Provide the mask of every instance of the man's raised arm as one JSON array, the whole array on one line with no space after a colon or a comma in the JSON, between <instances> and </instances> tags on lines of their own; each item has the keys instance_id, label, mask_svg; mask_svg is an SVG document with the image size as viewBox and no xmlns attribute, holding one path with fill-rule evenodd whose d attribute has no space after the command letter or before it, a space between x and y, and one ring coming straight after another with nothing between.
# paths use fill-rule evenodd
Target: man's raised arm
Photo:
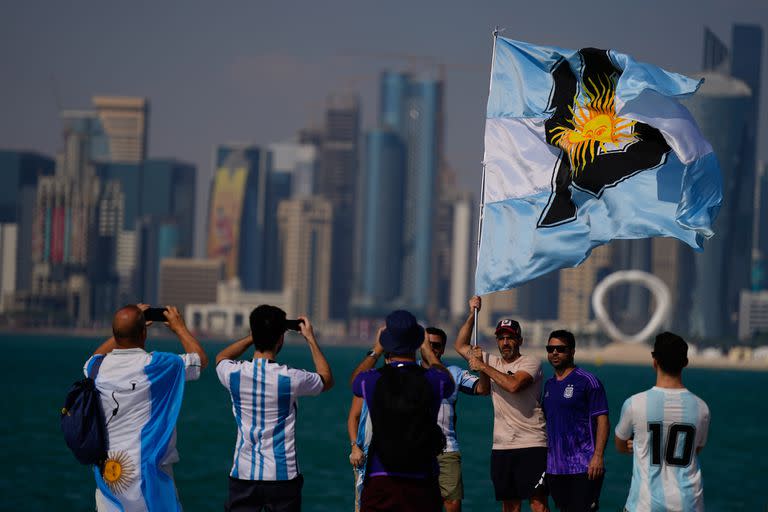
<instances>
[{"instance_id":1,"label":"man's raised arm","mask_svg":"<svg viewBox=\"0 0 768 512\"><path fill-rule=\"evenodd\" d=\"M460 329L454 344L455 349L464 359L469 360L470 356L470 340L473 328L475 324L475 310L480 311L481 307L481 300L479 296L473 296L469 302L469 315Z\"/></svg>"},{"instance_id":2,"label":"man's raised arm","mask_svg":"<svg viewBox=\"0 0 768 512\"><path fill-rule=\"evenodd\" d=\"M327 361L320 348L315 337L312 325L307 317L299 315L298 319L302 321L299 324L301 333L307 342L310 349L316 373L319 374L323 382L323 391L328 391L334 386L334 380L330 366Z\"/></svg>"},{"instance_id":3,"label":"man's raised arm","mask_svg":"<svg viewBox=\"0 0 768 512\"><path fill-rule=\"evenodd\" d=\"M200 359L201 371L205 369L208 363L208 359L207 355L197 339L191 334L187 328L181 315L175 306L167 306L163 314L166 318L166 322L169 328L177 337L181 343L185 353L197 353Z\"/></svg>"},{"instance_id":4,"label":"man's raised arm","mask_svg":"<svg viewBox=\"0 0 768 512\"><path fill-rule=\"evenodd\" d=\"M363 372L374 368L379 357L385 352L381 345L380 340L381 335L385 328L383 325L377 331L373 348L369 352L370 355L367 354L354 370L349 379L349 385L352 386L357 375Z\"/></svg>"},{"instance_id":5,"label":"man's raised arm","mask_svg":"<svg viewBox=\"0 0 768 512\"><path fill-rule=\"evenodd\" d=\"M217 366L222 360L234 360L240 357L248 348L252 343L252 335L250 334L234 342L226 347L217 354L215 361Z\"/></svg>"}]
</instances>

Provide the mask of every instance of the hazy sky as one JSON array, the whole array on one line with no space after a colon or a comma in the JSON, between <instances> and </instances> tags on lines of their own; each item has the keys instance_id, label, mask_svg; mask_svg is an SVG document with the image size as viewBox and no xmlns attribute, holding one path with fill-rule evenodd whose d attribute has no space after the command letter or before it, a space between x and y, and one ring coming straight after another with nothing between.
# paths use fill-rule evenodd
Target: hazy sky
<instances>
[{"instance_id":1,"label":"hazy sky","mask_svg":"<svg viewBox=\"0 0 768 512\"><path fill-rule=\"evenodd\" d=\"M198 185L208 188L214 144L235 141L263 144L291 139L299 128L321 121L326 96L335 91L359 91L363 99L363 126L376 126L377 75L384 68L403 69L410 63L408 56L434 57L446 64L446 155L464 185L478 193L483 149L483 126L492 44L491 31L495 25L506 28L504 37L569 48L593 47L612 48L674 71L694 74L701 69L703 29L707 25L729 46L732 23L755 23L768 30L768 1L762 0L625 0L572 2L558 1L413 0L215 1L127 1L0 0L0 149L32 149L53 155L62 145L58 108L90 108L92 95L107 94L148 96L151 102L149 149L150 157L175 157L198 165ZM761 127L766 130L767 101L761 101ZM763 48L763 90L768 84L768 69ZM760 156L766 158L764 130L759 136Z\"/></svg>"}]
</instances>

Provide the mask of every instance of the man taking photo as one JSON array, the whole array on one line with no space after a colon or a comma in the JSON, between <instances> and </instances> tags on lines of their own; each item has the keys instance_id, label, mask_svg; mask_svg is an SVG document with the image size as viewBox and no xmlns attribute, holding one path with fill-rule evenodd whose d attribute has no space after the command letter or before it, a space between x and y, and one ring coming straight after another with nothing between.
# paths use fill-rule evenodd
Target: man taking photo
<instances>
[{"instance_id":1,"label":"man taking photo","mask_svg":"<svg viewBox=\"0 0 768 512\"><path fill-rule=\"evenodd\" d=\"M277 512L295 512L301 510L301 492L304 480L299 470L295 446L296 400L302 396L314 396L330 389L334 383L331 369L316 340L312 325L307 317L300 317L298 326L309 347L315 368L314 372L291 368L275 361L282 347L287 324L285 311L274 306L260 305L252 311L249 318L251 334L233 343L220 352L216 358L216 369L219 380L229 391L232 402L232 409L238 429L233 465L230 473L228 497L224 510L235 512L267 509ZM238 360L252 345L254 350L253 360Z\"/></svg>"},{"instance_id":2,"label":"man taking photo","mask_svg":"<svg viewBox=\"0 0 768 512\"><path fill-rule=\"evenodd\" d=\"M185 380L197 380L209 361L198 341L190 334L177 308L168 305L163 313L166 320L165 324L175 335L181 344L185 353L180 355L162 352L146 352L145 347L149 322L145 321L144 313L148 305L127 305L115 313L112 324L113 336L99 347L85 365L84 372L87 377L97 367L95 382L105 416L109 445L108 458L101 469L95 467L97 511L102 512L127 512L153 510L181 510L173 478L172 465L180 459L176 447L176 423L181 406Z\"/></svg>"}]
</instances>

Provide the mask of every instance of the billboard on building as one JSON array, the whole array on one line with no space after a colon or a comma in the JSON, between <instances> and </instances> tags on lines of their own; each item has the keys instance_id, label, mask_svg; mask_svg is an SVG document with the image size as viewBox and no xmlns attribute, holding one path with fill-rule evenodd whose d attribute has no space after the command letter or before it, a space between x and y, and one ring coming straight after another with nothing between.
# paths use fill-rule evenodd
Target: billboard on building
<instances>
[{"instance_id":1,"label":"billboard on building","mask_svg":"<svg viewBox=\"0 0 768 512\"><path fill-rule=\"evenodd\" d=\"M232 169L221 166L216 172L210 204L207 255L211 259L218 259L224 261L224 274L227 279L237 277L239 237L248 171L243 167Z\"/></svg>"}]
</instances>

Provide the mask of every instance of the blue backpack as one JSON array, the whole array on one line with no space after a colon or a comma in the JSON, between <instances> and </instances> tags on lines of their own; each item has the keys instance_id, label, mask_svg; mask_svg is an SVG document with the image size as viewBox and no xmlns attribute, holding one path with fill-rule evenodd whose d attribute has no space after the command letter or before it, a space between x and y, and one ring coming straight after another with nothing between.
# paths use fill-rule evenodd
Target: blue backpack
<instances>
[{"instance_id":1,"label":"blue backpack","mask_svg":"<svg viewBox=\"0 0 768 512\"><path fill-rule=\"evenodd\" d=\"M101 466L107 458L108 446L108 440L105 422L105 416L102 408L99 391L95 388L95 380L104 357L96 357L90 369L87 377L74 383L67 394L64 406L61 410L61 428L67 445L81 464Z\"/></svg>"}]
</instances>

